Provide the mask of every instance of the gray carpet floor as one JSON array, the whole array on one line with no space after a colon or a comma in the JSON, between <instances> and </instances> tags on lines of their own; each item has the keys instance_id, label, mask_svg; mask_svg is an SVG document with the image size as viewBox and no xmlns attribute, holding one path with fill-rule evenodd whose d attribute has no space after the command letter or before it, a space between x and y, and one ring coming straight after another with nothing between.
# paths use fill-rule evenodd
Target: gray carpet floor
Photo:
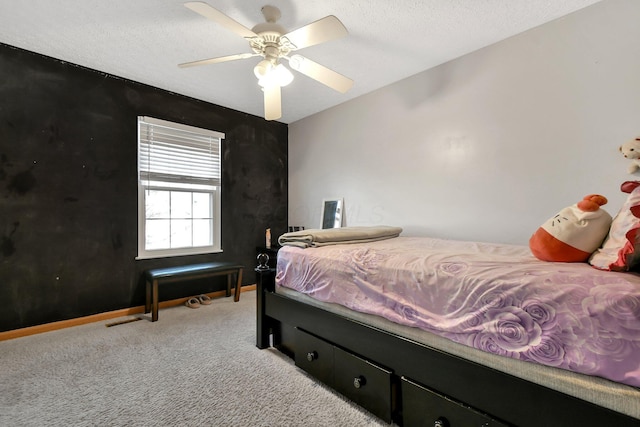
<instances>
[{"instance_id":1,"label":"gray carpet floor","mask_svg":"<svg viewBox=\"0 0 640 427\"><path fill-rule=\"evenodd\" d=\"M105 325L136 318L131 316L0 342L0 426L347 426L383 426L387 424L316 381L295 366L289 358L272 349L260 350L255 347L255 292L244 292L237 304L230 298L215 299L213 304L196 309L181 306L160 310L158 322L150 322L147 314L140 320L109 327Z\"/></svg>"}]
</instances>

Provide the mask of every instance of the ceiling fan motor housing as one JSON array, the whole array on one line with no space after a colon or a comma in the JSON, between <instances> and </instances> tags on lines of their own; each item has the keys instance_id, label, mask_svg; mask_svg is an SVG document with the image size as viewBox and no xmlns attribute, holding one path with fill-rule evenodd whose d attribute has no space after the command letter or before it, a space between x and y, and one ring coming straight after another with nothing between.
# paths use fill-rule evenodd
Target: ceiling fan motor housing
<instances>
[{"instance_id":1,"label":"ceiling fan motor housing","mask_svg":"<svg viewBox=\"0 0 640 427\"><path fill-rule=\"evenodd\" d=\"M293 47L286 38L281 39L282 35L287 34L287 30L275 22L282 16L280 10L276 7L268 5L261 9L266 22L260 23L253 27L252 31L260 37L250 38L250 45L253 51L263 56L275 64L279 58L288 55Z\"/></svg>"}]
</instances>

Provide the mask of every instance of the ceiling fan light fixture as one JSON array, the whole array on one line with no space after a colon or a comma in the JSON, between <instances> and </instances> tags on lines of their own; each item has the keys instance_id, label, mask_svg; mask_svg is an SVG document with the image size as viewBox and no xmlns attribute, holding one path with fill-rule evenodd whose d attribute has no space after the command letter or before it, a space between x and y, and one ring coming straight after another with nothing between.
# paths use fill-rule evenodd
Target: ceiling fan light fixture
<instances>
[{"instance_id":1,"label":"ceiling fan light fixture","mask_svg":"<svg viewBox=\"0 0 640 427\"><path fill-rule=\"evenodd\" d=\"M294 76L283 64L279 64L270 70L267 74L262 77L259 77L258 84L263 87L274 85L282 87L289 85L293 80Z\"/></svg>"}]
</instances>

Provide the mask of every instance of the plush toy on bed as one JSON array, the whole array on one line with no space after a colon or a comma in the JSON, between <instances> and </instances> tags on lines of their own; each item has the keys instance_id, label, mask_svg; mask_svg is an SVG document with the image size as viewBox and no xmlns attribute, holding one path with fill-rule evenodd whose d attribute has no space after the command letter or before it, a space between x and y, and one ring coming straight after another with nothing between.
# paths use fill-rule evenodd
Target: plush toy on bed
<instances>
[{"instance_id":1,"label":"plush toy on bed","mask_svg":"<svg viewBox=\"0 0 640 427\"><path fill-rule=\"evenodd\" d=\"M608 236L600 248L593 253L589 259L589 263L594 267L602 270L623 271L637 270L640 263L640 181L626 181L621 186L621 191L628 194L627 199L613 219Z\"/></svg>"},{"instance_id":2,"label":"plush toy on bed","mask_svg":"<svg viewBox=\"0 0 640 427\"><path fill-rule=\"evenodd\" d=\"M625 143L619 147L620 152L624 155L624 157L632 160L632 163L629 165L628 170L629 173L635 173L640 167L640 137L629 141Z\"/></svg>"},{"instance_id":3,"label":"plush toy on bed","mask_svg":"<svg viewBox=\"0 0 640 427\"><path fill-rule=\"evenodd\" d=\"M529 242L530 249L534 256L543 261L570 262L586 262L591 254L598 249L608 233L612 220L610 214L599 207L607 203L607 199L603 196L594 194L586 196L577 204L564 208L556 215L548 220L534 233Z\"/></svg>"}]
</instances>

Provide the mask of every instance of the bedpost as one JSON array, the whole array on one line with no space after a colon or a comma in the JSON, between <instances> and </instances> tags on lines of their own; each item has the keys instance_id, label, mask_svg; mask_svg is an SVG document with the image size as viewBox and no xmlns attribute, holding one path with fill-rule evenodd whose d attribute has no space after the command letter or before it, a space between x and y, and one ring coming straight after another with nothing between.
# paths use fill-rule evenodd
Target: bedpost
<instances>
[{"instance_id":1,"label":"bedpost","mask_svg":"<svg viewBox=\"0 0 640 427\"><path fill-rule=\"evenodd\" d=\"M257 305L256 341L256 345L260 350L269 347L270 322L265 313L265 293L274 291L275 283L275 268L256 268L256 281L257 293L256 297Z\"/></svg>"}]
</instances>

